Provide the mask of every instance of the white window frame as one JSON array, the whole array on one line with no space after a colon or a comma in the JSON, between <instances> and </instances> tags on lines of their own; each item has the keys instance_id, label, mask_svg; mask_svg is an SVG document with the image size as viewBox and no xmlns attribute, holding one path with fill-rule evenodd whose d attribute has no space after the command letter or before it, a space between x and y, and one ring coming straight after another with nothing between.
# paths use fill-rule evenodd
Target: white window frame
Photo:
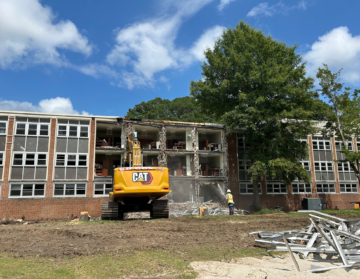
<instances>
[{"instance_id":1,"label":"white window frame","mask_svg":"<svg viewBox=\"0 0 360 279\"><path fill-rule=\"evenodd\" d=\"M245 171L249 170L251 166L251 163L252 162L248 161L244 164L245 160L238 160L239 171L240 170Z\"/></svg>"},{"instance_id":2,"label":"white window frame","mask_svg":"<svg viewBox=\"0 0 360 279\"><path fill-rule=\"evenodd\" d=\"M347 173L353 172L352 171L352 170L349 162L337 162L338 170L338 172ZM344 169L347 168L347 170Z\"/></svg>"},{"instance_id":3,"label":"white window frame","mask_svg":"<svg viewBox=\"0 0 360 279\"><path fill-rule=\"evenodd\" d=\"M28 122L24 122L20 121L15 123L15 135L20 136L34 136L45 137L49 137L50 135L50 124L48 123L42 123ZM36 134L34 135L29 135L29 125L37 125L36 132ZM20 124L24 124L25 126L25 133L23 134L18 134L17 131L18 130L17 125ZM48 130L48 134L46 135L40 135L41 127L41 125L47 126L48 127L47 132Z\"/></svg>"},{"instance_id":4,"label":"white window frame","mask_svg":"<svg viewBox=\"0 0 360 279\"><path fill-rule=\"evenodd\" d=\"M6 135L7 133L7 121L0 121L0 124L5 124L5 132L4 133L0 133L0 135Z\"/></svg>"},{"instance_id":5,"label":"white window frame","mask_svg":"<svg viewBox=\"0 0 360 279\"><path fill-rule=\"evenodd\" d=\"M57 136L60 137L80 138L89 138L90 129L90 125L73 124L69 124L59 123L57 125ZM74 136L70 135L70 126L75 126L77 127L76 136ZM59 133L60 129L58 128L61 126L66 126L66 135L60 135ZM82 127L86 127L87 129L87 136L81 136L81 129Z\"/></svg>"},{"instance_id":6,"label":"white window frame","mask_svg":"<svg viewBox=\"0 0 360 279\"><path fill-rule=\"evenodd\" d=\"M295 194L310 194L312 193L312 189L311 184L303 183L292 183L292 193ZM302 185L304 190L305 191L300 191L300 185ZM294 186L297 187L297 192L294 192ZM310 188L310 191L306 191L306 190Z\"/></svg>"},{"instance_id":7,"label":"white window frame","mask_svg":"<svg viewBox=\"0 0 360 279\"><path fill-rule=\"evenodd\" d=\"M61 153L61 152L55 154L55 166L58 167L88 167L88 157L89 159L88 153ZM64 161L64 165L58 165L57 162L58 155L64 155L65 157ZM69 155L71 156L75 156L75 165L68 165L68 159ZM79 165L79 157L82 156L86 156L86 165Z\"/></svg>"},{"instance_id":8,"label":"white window frame","mask_svg":"<svg viewBox=\"0 0 360 279\"><path fill-rule=\"evenodd\" d=\"M252 195L253 193L253 188L252 190L253 184L251 183L239 183L239 194L242 195ZM261 183L258 183L259 193L260 194L262 194L262 190ZM245 188L246 192L241 192L241 185L245 185Z\"/></svg>"},{"instance_id":9,"label":"white window frame","mask_svg":"<svg viewBox=\"0 0 360 279\"><path fill-rule=\"evenodd\" d=\"M312 146L313 150L319 151L318 150L322 151L331 150L331 143L330 139L328 140L324 140L326 139L322 140L313 138L312 141ZM322 149L320 148L321 144L324 148ZM316 148L314 148L314 144L316 144ZM328 148L325 147L330 147Z\"/></svg>"},{"instance_id":10,"label":"white window frame","mask_svg":"<svg viewBox=\"0 0 360 279\"><path fill-rule=\"evenodd\" d=\"M80 183L82 182L74 183L65 183L56 182L58 183L54 183L53 188L53 197L55 198L60 197L58 198L65 197L63 198L72 197L86 197L87 187L87 183ZM66 195L65 193L67 189L66 190L66 185L74 185L74 194L72 195ZM55 195L56 185L63 185L63 194L61 195ZM77 194L78 189L78 185L85 185L85 193L83 194Z\"/></svg>"},{"instance_id":11,"label":"white window frame","mask_svg":"<svg viewBox=\"0 0 360 279\"><path fill-rule=\"evenodd\" d=\"M343 144L342 141L335 140L335 147L336 151L341 151L341 148ZM354 150L353 143L352 139L349 139L348 142L348 149L349 151L353 151Z\"/></svg>"},{"instance_id":12,"label":"white window frame","mask_svg":"<svg viewBox=\"0 0 360 279\"><path fill-rule=\"evenodd\" d=\"M333 162L327 161L316 161L315 160L314 165L315 172L334 172L334 169ZM317 171L316 167L317 169L317 163L319 168ZM323 168L325 167L325 169L321 169Z\"/></svg>"},{"instance_id":13,"label":"white window frame","mask_svg":"<svg viewBox=\"0 0 360 279\"><path fill-rule=\"evenodd\" d=\"M109 194L105 192L107 190L105 189L110 189L110 193L113 189L113 184L108 182L109 183L103 182L105 183L96 183L95 181L94 186L94 190L93 195L98 197L99 196L109 196ZM103 194L98 194L94 193L96 192L96 188L97 184L99 187L101 184L102 188ZM111 185L111 188L107 188L106 185Z\"/></svg>"},{"instance_id":14,"label":"white window frame","mask_svg":"<svg viewBox=\"0 0 360 279\"><path fill-rule=\"evenodd\" d=\"M269 194L279 195L279 194L281 195L289 193L288 192L287 187L288 186L282 183L267 183L266 186L266 193ZM275 188L276 185L276 189L278 185L279 187L279 192L274 192ZM285 188L286 192L281 192L282 187L280 186L285 186ZM272 188L272 192L268 192L268 187L271 186Z\"/></svg>"},{"instance_id":15,"label":"white window frame","mask_svg":"<svg viewBox=\"0 0 360 279\"><path fill-rule=\"evenodd\" d=\"M358 184L353 182L347 182L343 183L340 183L340 192L341 194L345 194L358 193ZM351 190L350 192L346 191L348 186L350 186L350 190ZM357 191L352 191L353 189L354 187L356 190ZM341 190L344 189L345 189L345 191Z\"/></svg>"},{"instance_id":16,"label":"white window frame","mask_svg":"<svg viewBox=\"0 0 360 279\"><path fill-rule=\"evenodd\" d=\"M11 198L43 198L45 197L46 189L46 183L39 183L29 182L31 183L22 182L18 183L14 182L9 185L9 192L8 197ZM30 196L23 196L23 189L24 185L32 185L32 195ZM20 191L20 196L12 196L11 194L12 186L14 186L15 185L19 185L21 186ZM35 186L37 185L43 185L44 187L44 194L42 195L34 195L35 193Z\"/></svg>"},{"instance_id":17,"label":"white window frame","mask_svg":"<svg viewBox=\"0 0 360 279\"><path fill-rule=\"evenodd\" d=\"M4 164L4 156L5 152L0 152L0 158L1 156L0 162L0 166L3 166Z\"/></svg>"},{"instance_id":18,"label":"white window frame","mask_svg":"<svg viewBox=\"0 0 360 279\"><path fill-rule=\"evenodd\" d=\"M18 167L22 166L24 167L28 166L32 166L47 167L48 163L48 153L46 152L13 152L12 162L12 166ZM34 154L34 165L26 165L26 156L29 154ZM15 155L19 155L17 154L22 154L22 165L15 165L14 163ZM38 164L38 159L39 155L46 155L45 164ZM43 160L42 158L41 160Z\"/></svg>"},{"instance_id":19,"label":"white window frame","mask_svg":"<svg viewBox=\"0 0 360 279\"><path fill-rule=\"evenodd\" d=\"M308 161L302 161L300 162L305 170L310 171L311 171L310 164L310 162ZM306 164L308 168L305 167Z\"/></svg>"},{"instance_id":20,"label":"white window frame","mask_svg":"<svg viewBox=\"0 0 360 279\"><path fill-rule=\"evenodd\" d=\"M318 194L336 194L336 188L335 183L316 183L316 190ZM328 189L330 190L330 187L330 185L333 185L333 188L332 186L331 188L335 189L333 190L335 191L328 191L326 192L324 191L319 192L318 189L320 185L323 191L324 188L324 185L328 185Z\"/></svg>"}]
</instances>

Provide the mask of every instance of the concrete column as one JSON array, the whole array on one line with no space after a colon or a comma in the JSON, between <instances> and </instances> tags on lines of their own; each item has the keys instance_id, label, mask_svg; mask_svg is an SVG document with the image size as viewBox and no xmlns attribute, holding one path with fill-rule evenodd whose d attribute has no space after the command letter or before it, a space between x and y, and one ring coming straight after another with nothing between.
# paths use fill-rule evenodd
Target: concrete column
<instances>
[{"instance_id":1,"label":"concrete column","mask_svg":"<svg viewBox=\"0 0 360 279\"><path fill-rule=\"evenodd\" d=\"M187 176L191 176L192 175L191 168L191 155L186 155L186 174Z\"/></svg>"}]
</instances>

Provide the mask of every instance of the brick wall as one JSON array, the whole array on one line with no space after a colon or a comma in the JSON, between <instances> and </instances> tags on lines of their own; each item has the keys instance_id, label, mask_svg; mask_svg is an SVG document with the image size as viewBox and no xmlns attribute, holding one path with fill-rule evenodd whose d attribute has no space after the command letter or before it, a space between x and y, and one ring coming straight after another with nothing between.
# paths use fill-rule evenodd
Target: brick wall
<instances>
[{"instance_id":1,"label":"brick wall","mask_svg":"<svg viewBox=\"0 0 360 279\"><path fill-rule=\"evenodd\" d=\"M10 172L12 144L13 138L14 120L14 116L9 116L8 125L5 148L5 157L3 165L4 165L4 172L3 181L1 184L1 198L3 199L8 197L9 189L9 178Z\"/></svg>"},{"instance_id":2,"label":"brick wall","mask_svg":"<svg viewBox=\"0 0 360 279\"><path fill-rule=\"evenodd\" d=\"M56 132L56 119L51 119L51 124L50 131L51 131L49 139L49 149L48 158L47 175L47 179L45 197L52 197L53 195L53 181L52 183L53 177L54 167L55 157L54 159L55 153Z\"/></svg>"},{"instance_id":3,"label":"brick wall","mask_svg":"<svg viewBox=\"0 0 360 279\"><path fill-rule=\"evenodd\" d=\"M72 216L79 216L81 211L88 211L91 217L101 217L101 206L102 202L108 201L108 197L90 198L85 197L83 198L30 198L8 199L0 201L0 218L13 219L19 219L24 215L26 220L55 219L65 219Z\"/></svg>"},{"instance_id":4,"label":"brick wall","mask_svg":"<svg viewBox=\"0 0 360 279\"><path fill-rule=\"evenodd\" d=\"M96 125L95 120L93 117L90 124L90 139L88 161L88 175L87 192L87 197L89 197L93 196L94 190L94 178L95 158L95 153Z\"/></svg>"}]
</instances>

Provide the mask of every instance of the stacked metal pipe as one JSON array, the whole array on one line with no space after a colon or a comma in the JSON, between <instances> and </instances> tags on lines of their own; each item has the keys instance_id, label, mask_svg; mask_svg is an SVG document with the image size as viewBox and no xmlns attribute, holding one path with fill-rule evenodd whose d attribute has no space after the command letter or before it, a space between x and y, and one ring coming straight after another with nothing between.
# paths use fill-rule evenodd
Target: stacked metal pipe
<instances>
[{"instance_id":1,"label":"stacked metal pipe","mask_svg":"<svg viewBox=\"0 0 360 279\"><path fill-rule=\"evenodd\" d=\"M259 235L255 242L272 246L266 251L286 251L290 252L291 257L297 270L301 271L293 253L299 254L300 259L306 259L310 253L317 254L327 254L327 258L330 262L334 256L340 257L343 265L323 268L314 267L309 271L314 272L322 272L333 269L342 268L349 268L360 267L360 219L356 219L348 220L320 212L311 210L300 210L301 213L309 213L310 224L307 228L300 230L293 230L273 232L271 231L259 231L250 233L249 235Z\"/></svg>"}]
</instances>

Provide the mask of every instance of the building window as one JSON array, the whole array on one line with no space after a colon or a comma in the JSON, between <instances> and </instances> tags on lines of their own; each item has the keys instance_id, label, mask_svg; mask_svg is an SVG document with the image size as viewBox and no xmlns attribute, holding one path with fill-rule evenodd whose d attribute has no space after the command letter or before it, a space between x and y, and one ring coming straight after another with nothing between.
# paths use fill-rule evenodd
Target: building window
<instances>
[{"instance_id":1,"label":"building window","mask_svg":"<svg viewBox=\"0 0 360 279\"><path fill-rule=\"evenodd\" d=\"M54 196L85 196L86 194L86 184L80 183L82 184L55 184L54 191Z\"/></svg>"},{"instance_id":2,"label":"building window","mask_svg":"<svg viewBox=\"0 0 360 279\"><path fill-rule=\"evenodd\" d=\"M6 124L8 123L4 122L0 122L0 134L6 134Z\"/></svg>"},{"instance_id":3,"label":"building window","mask_svg":"<svg viewBox=\"0 0 360 279\"><path fill-rule=\"evenodd\" d=\"M328 138L318 138L314 137L312 140L313 150L331 150L330 139Z\"/></svg>"},{"instance_id":4,"label":"building window","mask_svg":"<svg viewBox=\"0 0 360 279\"><path fill-rule=\"evenodd\" d=\"M287 186L283 184L279 183L273 183L271 184L267 184L267 193L270 194L286 194L287 192Z\"/></svg>"},{"instance_id":5,"label":"building window","mask_svg":"<svg viewBox=\"0 0 360 279\"><path fill-rule=\"evenodd\" d=\"M4 165L3 164L3 154L5 153L0 152L0 166Z\"/></svg>"},{"instance_id":6,"label":"building window","mask_svg":"<svg viewBox=\"0 0 360 279\"><path fill-rule=\"evenodd\" d=\"M46 166L47 153L14 153L13 156L13 165L16 166Z\"/></svg>"},{"instance_id":7,"label":"building window","mask_svg":"<svg viewBox=\"0 0 360 279\"><path fill-rule=\"evenodd\" d=\"M332 162L316 162L314 163L315 167L315 171L331 171L331 172L333 171L333 167Z\"/></svg>"},{"instance_id":8,"label":"building window","mask_svg":"<svg viewBox=\"0 0 360 279\"><path fill-rule=\"evenodd\" d=\"M240 184L240 194L253 194L253 184L251 183L247 183L249 184ZM259 193L261 194L262 192L262 188L260 184L258 184Z\"/></svg>"},{"instance_id":9,"label":"building window","mask_svg":"<svg viewBox=\"0 0 360 279\"><path fill-rule=\"evenodd\" d=\"M338 168L338 172L352 172L350 165L350 163L348 162L338 162L337 164Z\"/></svg>"},{"instance_id":10,"label":"building window","mask_svg":"<svg viewBox=\"0 0 360 279\"><path fill-rule=\"evenodd\" d=\"M45 184L30 184L25 183L23 184L11 184L10 187L10 197L44 197L45 195Z\"/></svg>"},{"instance_id":11,"label":"building window","mask_svg":"<svg viewBox=\"0 0 360 279\"><path fill-rule=\"evenodd\" d=\"M345 145L343 145L342 141L335 141L335 147L337 151L341 151L341 148ZM348 149L349 151L353 151L353 146L351 138L349 141L348 139Z\"/></svg>"},{"instance_id":12,"label":"building window","mask_svg":"<svg viewBox=\"0 0 360 279\"><path fill-rule=\"evenodd\" d=\"M239 170L249 170L251 166L251 162L249 161L245 162L244 160L239 160Z\"/></svg>"},{"instance_id":13,"label":"building window","mask_svg":"<svg viewBox=\"0 0 360 279\"><path fill-rule=\"evenodd\" d=\"M24 123L16 123L16 135L21 135L40 136L38 135L44 136L48 136L49 134L49 126L48 124L44 124Z\"/></svg>"},{"instance_id":14,"label":"building window","mask_svg":"<svg viewBox=\"0 0 360 279\"><path fill-rule=\"evenodd\" d=\"M342 184L341 182L340 187L340 192L343 193L357 193L358 191L358 185L355 183L346 183Z\"/></svg>"},{"instance_id":15,"label":"building window","mask_svg":"<svg viewBox=\"0 0 360 279\"><path fill-rule=\"evenodd\" d=\"M293 184L292 185L292 190L293 194L301 194L312 193L311 185L310 184L300 183L295 183Z\"/></svg>"},{"instance_id":16,"label":"building window","mask_svg":"<svg viewBox=\"0 0 360 279\"><path fill-rule=\"evenodd\" d=\"M89 121L84 121L62 120L58 120L58 136L61 137L73 137L88 138L89 126Z\"/></svg>"},{"instance_id":17,"label":"building window","mask_svg":"<svg viewBox=\"0 0 360 279\"><path fill-rule=\"evenodd\" d=\"M94 194L96 196L100 196L107 195L112 191L113 187L113 185L112 184L100 183L101 184L96 183L95 185Z\"/></svg>"},{"instance_id":18,"label":"building window","mask_svg":"<svg viewBox=\"0 0 360 279\"><path fill-rule=\"evenodd\" d=\"M87 166L87 154L56 154L56 166Z\"/></svg>"},{"instance_id":19,"label":"building window","mask_svg":"<svg viewBox=\"0 0 360 279\"><path fill-rule=\"evenodd\" d=\"M310 171L310 165L308 161L304 161L300 162L305 170Z\"/></svg>"},{"instance_id":20,"label":"building window","mask_svg":"<svg viewBox=\"0 0 360 279\"><path fill-rule=\"evenodd\" d=\"M335 184L316 184L317 192L318 193L336 193L335 186Z\"/></svg>"}]
</instances>

